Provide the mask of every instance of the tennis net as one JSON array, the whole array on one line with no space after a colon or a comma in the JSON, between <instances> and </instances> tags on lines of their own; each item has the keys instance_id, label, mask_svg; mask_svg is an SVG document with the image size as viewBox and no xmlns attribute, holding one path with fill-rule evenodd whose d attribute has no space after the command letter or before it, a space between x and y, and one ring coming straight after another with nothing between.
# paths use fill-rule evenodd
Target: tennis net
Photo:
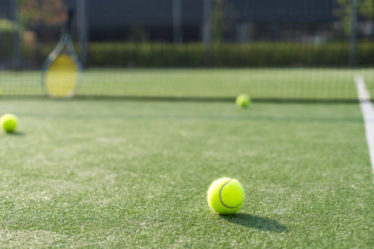
<instances>
[{"instance_id":1,"label":"tennis net","mask_svg":"<svg viewBox=\"0 0 374 249\"><path fill-rule=\"evenodd\" d=\"M0 86L1 96L25 97L30 96L45 97L41 81L41 66L59 40L61 27L66 19L66 8L73 8L75 13L72 36L75 48L83 65L83 70L75 97L133 98L217 100L230 100L240 93L246 93L256 100L353 101L357 100L354 77L358 75L363 76L370 91L374 91L374 74L372 69L374 64L374 8L370 1L342 0L265 0L261 1L247 0L161 0L157 1L145 0L102 1L96 0L26 0L22 1L4 0L0 2Z\"/></svg>"}]
</instances>

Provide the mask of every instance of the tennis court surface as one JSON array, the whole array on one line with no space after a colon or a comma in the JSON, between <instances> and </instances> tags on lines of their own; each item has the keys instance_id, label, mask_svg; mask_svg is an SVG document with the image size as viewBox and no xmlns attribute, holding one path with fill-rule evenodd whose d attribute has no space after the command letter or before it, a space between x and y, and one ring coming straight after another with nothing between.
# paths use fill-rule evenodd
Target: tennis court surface
<instances>
[{"instance_id":1,"label":"tennis court surface","mask_svg":"<svg viewBox=\"0 0 374 249\"><path fill-rule=\"evenodd\" d=\"M374 92L374 7L372 1L340 0L156 0L0 0L0 248L267 248L374 249L374 111L372 103Z\"/></svg>"},{"instance_id":2,"label":"tennis court surface","mask_svg":"<svg viewBox=\"0 0 374 249\"><path fill-rule=\"evenodd\" d=\"M173 248L194 247L207 248L228 247L245 248L252 247L267 248L271 247L370 248L373 244L373 181L361 114L357 104L255 104L248 110L239 110L231 103L212 103L101 101L1 100L0 107L2 111L15 113L22 118L18 133L14 135L1 135L2 147L0 152L1 176L1 244L5 247L16 248L25 247L122 248L126 247ZM210 211L206 202L206 191L212 179L228 175L240 179L246 192L246 199L242 210L233 217L218 216Z\"/></svg>"}]
</instances>

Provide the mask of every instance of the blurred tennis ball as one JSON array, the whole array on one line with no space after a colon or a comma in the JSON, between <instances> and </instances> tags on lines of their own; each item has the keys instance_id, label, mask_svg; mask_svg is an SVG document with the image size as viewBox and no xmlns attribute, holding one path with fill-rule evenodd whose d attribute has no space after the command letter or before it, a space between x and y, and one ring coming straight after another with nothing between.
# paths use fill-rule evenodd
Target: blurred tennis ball
<instances>
[{"instance_id":1,"label":"blurred tennis ball","mask_svg":"<svg viewBox=\"0 0 374 249\"><path fill-rule=\"evenodd\" d=\"M11 114L5 114L0 118L0 122L1 126L5 132L10 133L14 132L16 130L18 123L18 119L15 115Z\"/></svg>"},{"instance_id":2,"label":"blurred tennis ball","mask_svg":"<svg viewBox=\"0 0 374 249\"><path fill-rule=\"evenodd\" d=\"M243 204L245 196L243 188L239 181L235 179L227 178L229 177L225 177L214 181L209 188L207 196L209 206L215 213L220 214L233 214L240 210Z\"/></svg>"},{"instance_id":3,"label":"blurred tennis ball","mask_svg":"<svg viewBox=\"0 0 374 249\"><path fill-rule=\"evenodd\" d=\"M236 100L236 104L238 107L245 108L249 106L251 101L249 96L245 94L239 94L241 95L237 96Z\"/></svg>"}]
</instances>

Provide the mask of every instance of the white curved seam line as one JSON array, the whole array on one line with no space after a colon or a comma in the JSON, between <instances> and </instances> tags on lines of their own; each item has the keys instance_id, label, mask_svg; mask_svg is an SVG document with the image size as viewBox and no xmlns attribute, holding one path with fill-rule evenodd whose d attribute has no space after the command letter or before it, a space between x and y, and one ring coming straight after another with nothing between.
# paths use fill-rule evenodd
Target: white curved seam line
<instances>
[{"instance_id":1,"label":"white curved seam line","mask_svg":"<svg viewBox=\"0 0 374 249\"><path fill-rule=\"evenodd\" d=\"M232 181L230 180L223 185L222 186L219 193L219 197L221 204L225 207L230 209L234 209L240 206L240 204L236 206L232 207L231 207L227 205L223 202L221 194L222 194L222 191L225 186L226 185Z\"/></svg>"}]
</instances>

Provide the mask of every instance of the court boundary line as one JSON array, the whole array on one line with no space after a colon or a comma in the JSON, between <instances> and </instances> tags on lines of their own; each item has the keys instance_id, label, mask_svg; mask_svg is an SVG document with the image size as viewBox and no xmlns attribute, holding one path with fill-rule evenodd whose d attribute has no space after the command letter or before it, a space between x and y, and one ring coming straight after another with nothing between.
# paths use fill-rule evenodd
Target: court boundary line
<instances>
[{"instance_id":1,"label":"court boundary line","mask_svg":"<svg viewBox=\"0 0 374 249\"><path fill-rule=\"evenodd\" d=\"M374 174L374 107L370 100L371 100L370 94L368 90L363 76L356 76L354 80L356 85L358 97L363 118L365 129L366 138L368 146L369 155L371 164L372 174Z\"/></svg>"}]
</instances>

